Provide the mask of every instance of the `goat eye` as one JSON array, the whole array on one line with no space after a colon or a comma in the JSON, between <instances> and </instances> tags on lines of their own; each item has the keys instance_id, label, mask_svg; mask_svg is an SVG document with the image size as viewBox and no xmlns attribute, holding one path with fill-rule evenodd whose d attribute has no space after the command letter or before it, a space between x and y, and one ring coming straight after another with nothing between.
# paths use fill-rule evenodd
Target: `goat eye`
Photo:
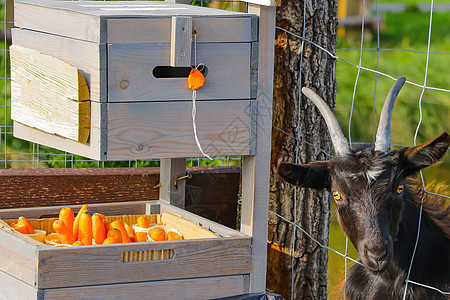
<instances>
[{"instance_id":1,"label":"goat eye","mask_svg":"<svg viewBox=\"0 0 450 300\"><path fill-rule=\"evenodd\" d=\"M397 189L397 193L400 194L404 191L404 185L402 184L400 185L399 185Z\"/></svg>"},{"instance_id":2,"label":"goat eye","mask_svg":"<svg viewBox=\"0 0 450 300\"><path fill-rule=\"evenodd\" d=\"M332 195L333 195L333 197L336 201L340 201L341 200L341 196L339 192L335 191L334 191Z\"/></svg>"}]
</instances>

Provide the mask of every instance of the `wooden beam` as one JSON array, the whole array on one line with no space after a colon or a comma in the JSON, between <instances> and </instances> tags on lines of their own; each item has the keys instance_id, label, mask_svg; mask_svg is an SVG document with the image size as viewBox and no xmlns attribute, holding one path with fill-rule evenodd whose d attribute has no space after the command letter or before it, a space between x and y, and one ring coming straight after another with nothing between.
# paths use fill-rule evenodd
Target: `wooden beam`
<instances>
[{"instance_id":1,"label":"wooden beam","mask_svg":"<svg viewBox=\"0 0 450 300\"><path fill-rule=\"evenodd\" d=\"M242 199L241 222L241 231L252 236L252 270L250 280L250 292L264 292L266 284L268 216L269 200L270 162L272 120L273 79L274 63L275 21L276 8L249 4L249 13L253 13L259 16L259 37L258 82L257 94L258 110L256 134L257 140L255 156L244 156L242 163Z\"/></svg>"},{"instance_id":2,"label":"wooden beam","mask_svg":"<svg viewBox=\"0 0 450 300\"><path fill-rule=\"evenodd\" d=\"M10 47L11 61L11 80L12 100L11 118L15 121L40 130L84 143L88 141L90 129L90 99L88 86L81 73L77 68L54 57L45 55L38 51L14 45Z\"/></svg>"},{"instance_id":3,"label":"wooden beam","mask_svg":"<svg viewBox=\"0 0 450 300\"><path fill-rule=\"evenodd\" d=\"M161 200L181 208L185 208L185 179L180 180L178 179L186 175L185 165L186 167L186 162L185 158L178 158L174 159L160 159L160 200Z\"/></svg>"}]
</instances>

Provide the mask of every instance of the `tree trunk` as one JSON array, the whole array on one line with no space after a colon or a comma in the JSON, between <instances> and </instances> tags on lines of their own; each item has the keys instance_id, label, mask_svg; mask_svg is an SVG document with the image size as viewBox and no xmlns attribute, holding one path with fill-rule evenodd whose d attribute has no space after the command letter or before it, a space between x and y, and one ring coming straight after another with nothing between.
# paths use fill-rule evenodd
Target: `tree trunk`
<instances>
[{"instance_id":1,"label":"tree trunk","mask_svg":"<svg viewBox=\"0 0 450 300\"><path fill-rule=\"evenodd\" d=\"M325 191L318 191L296 188L277 177L276 167L279 162L284 161L302 163L330 159L320 148L331 155L331 143L325 123L313 104L304 95L299 102L299 87L307 86L316 91L334 110L336 91L336 77L335 60L322 50L308 42L304 44L304 54L301 69L300 64L302 45L302 40L278 29L276 33L274 89L273 124L287 133L274 128L272 138L271 177L270 211L275 212L290 221L295 222L323 245L328 245L329 213L329 194ZM271 214L269 220L269 249L267 287L287 299L327 299L327 250L321 247L293 225L277 216ZM335 54L336 44L337 14L337 1L306 1L306 23L305 34L306 40L311 41ZM277 26L303 36L304 0L294 1L282 0L281 6L277 8Z\"/></svg>"}]
</instances>

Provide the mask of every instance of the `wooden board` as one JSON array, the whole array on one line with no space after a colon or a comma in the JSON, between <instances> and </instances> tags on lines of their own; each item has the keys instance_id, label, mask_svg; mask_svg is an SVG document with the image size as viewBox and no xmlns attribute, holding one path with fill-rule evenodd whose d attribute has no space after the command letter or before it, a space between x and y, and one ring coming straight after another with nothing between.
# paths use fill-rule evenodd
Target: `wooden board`
<instances>
[{"instance_id":1,"label":"wooden board","mask_svg":"<svg viewBox=\"0 0 450 300\"><path fill-rule=\"evenodd\" d=\"M245 17L196 17L192 19L193 28L196 28L198 33L197 38L197 43L250 42L257 40L257 18L251 15L245 15ZM137 18L133 19L129 18L127 19L107 19L107 29L108 35L107 42L113 44L135 44L150 43L154 44L159 43L170 43L170 31L161 29L171 27L171 18Z\"/></svg>"},{"instance_id":2,"label":"wooden board","mask_svg":"<svg viewBox=\"0 0 450 300\"><path fill-rule=\"evenodd\" d=\"M154 68L158 66L170 66L170 44L110 44L108 48L108 102L143 101L191 100L192 92L187 85L187 78L155 78L152 73ZM197 100L212 99L250 99L250 63L251 43L197 43L197 64L202 63L206 66L208 70L205 80L205 85L197 93ZM193 46L192 55L195 51L195 46ZM195 63L194 56L191 61Z\"/></svg>"},{"instance_id":3,"label":"wooden board","mask_svg":"<svg viewBox=\"0 0 450 300\"><path fill-rule=\"evenodd\" d=\"M25 125L14 121L13 130L14 137L51 147L60 150L97 160L102 160L106 158L106 149L107 115L106 104L91 101L91 126L90 135L88 143L83 143L45 132Z\"/></svg>"},{"instance_id":4,"label":"wooden board","mask_svg":"<svg viewBox=\"0 0 450 300\"><path fill-rule=\"evenodd\" d=\"M77 299L94 300L100 297L114 300L131 299L145 299L150 297L154 299L175 300L180 299L193 300L210 299L218 297L225 297L243 294L248 292L245 284L247 275L225 276L206 278L202 278L151 282L129 283L109 285L104 285L38 290L5 273L0 271L0 294L6 299L38 299L42 300Z\"/></svg>"},{"instance_id":5,"label":"wooden board","mask_svg":"<svg viewBox=\"0 0 450 300\"><path fill-rule=\"evenodd\" d=\"M103 2L93 3L85 2L47 1L22 0L16 2L16 9L15 26L74 38L100 44L111 43L170 43L170 24L172 16L190 16L200 19L204 18L208 20L193 23L201 33L199 38L201 42L233 42L254 41L255 18L247 14L210 8L163 2L134 2L114 1L113 3ZM37 14L41 18L34 18Z\"/></svg>"},{"instance_id":6,"label":"wooden board","mask_svg":"<svg viewBox=\"0 0 450 300\"><path fill-rule=\"evenodd\" d=\"M108 160L141 159L150 158L197 157L202 155L195 142L192 126L191 103L187 102L157 102L113 103L108 105ZM211 156L252 154L253 149L249 148L252 142L251 131L255 126L251 114L252 100L230 101L197 101L197 113L196 120L198 137L204 151Z\"/></svg>"},{"instance_id":7,"label":"wooden board","mask_svg":"<svg viewBox=\"0 0 450 300\"><path fill-rule=\"evenodd\" d=\"M86 82L78 69L54 57L45 55L38 51L24 47L12 45L10 49L11 61L11 116L13 120L49 133L57 135L83 143L87 142L90 130L90 112L89 91Z\"/></svg>"},{"instance_id":8,"label":"wooden board","mask_svg":"<svg viewBox=\"0 0 450 300\"><path fill-rule=\"evenodd\" d=\"M45 55L50 55L72 65L77 67L80 71L85 79L89 87L91 101L100 102L107 102L107 94L106 69L107 65L106 58L106 45L101 45L94 43L71 38L28 30L16 28L12 30L12 36L13 44L36 50L41 52Z\"/></svg>"}]
</instances>

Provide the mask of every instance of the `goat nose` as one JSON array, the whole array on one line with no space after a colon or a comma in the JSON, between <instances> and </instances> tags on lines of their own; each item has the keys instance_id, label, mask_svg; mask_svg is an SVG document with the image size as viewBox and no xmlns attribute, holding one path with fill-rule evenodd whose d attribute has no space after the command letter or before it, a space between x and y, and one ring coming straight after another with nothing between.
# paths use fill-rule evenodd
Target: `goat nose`
<instances>
[{"instance_id":1,"label":"goat nose","mask_svg":"<svg viewBox=\"0 0 450 300\"><path fill-rule=\"evenodd\" d=\"M366 251L367 254L370 259L377 263L383 262L387 255L387 248L385 247L381 247L383 248L375 248L371 249L367 248Z\"/></svg>"},{"instance_id":2,"label":"goat nose","mask_svg":"<svg viewBox=\"0 0 450 300\"><path fill-rule=\"evenodd\" d=\"M388 251L387 246L385 245L372 245L371 247L366 245L365 250L367 257L375 263L378 264L384 261L386 258Z\"/></svg>"}]
</instances>

